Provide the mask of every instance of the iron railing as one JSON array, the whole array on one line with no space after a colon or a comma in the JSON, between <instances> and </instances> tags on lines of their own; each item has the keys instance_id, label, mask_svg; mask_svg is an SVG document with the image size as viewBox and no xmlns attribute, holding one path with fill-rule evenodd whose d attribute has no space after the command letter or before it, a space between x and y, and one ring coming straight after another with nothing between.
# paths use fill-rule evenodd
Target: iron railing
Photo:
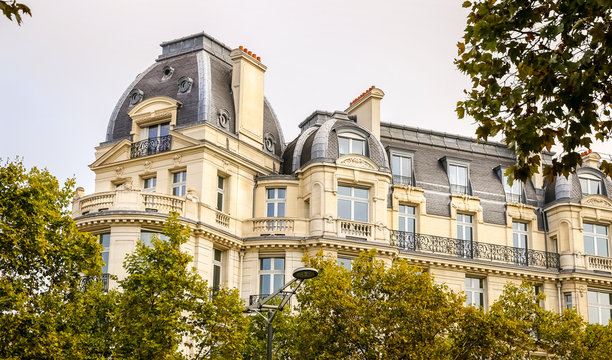
<instances>
[{"instance_id":1,"label":"iron railing","mask_svg":"<svg viewBox=\"0 0 612 360\"><path fill-rule=\"evenodd\" d=\"M508 193L506 193L506 202L511 203L524 203L522 194Z\"/></svg>"},{"instance_id":2,"label":"iron railing","mask_svg":"<svg viewBox=\"0 0 612 360\"><path fill-rule=\"evenodd\" d=\"M450 185L451 193L456 194L468 194L469 196L469 190L468 186L463 185L451 184Z\"/></svg>"},{"instance_id":3,"label":"iron railing","mask_svg":"<svg viewBox=\"0 0 612 360\"><path fill-rule=\"evenodd\" d=\"M393 175L392 178L393 184L402 185L414 185L413 182L413 178L410 176Z\"/></svg>"},{"instance_id":4,"label":"iron railing","mask_svg":"<svg viewBox=\"0 0 612 360\"><path fill-rule=\"evenodd\" d=\"M101 282L102 284L102 288L104 292L108 292L109 288L109 286L110 274L101 274L103 275L99 277L93 276L83 276L81 279L81 285L84 289L90 284L94 282Z\"/></svg>"},{"instance_id":5,"label":"iron railing","mask_svg":"<svg viewBox=\"0 0 612 360\"><path fill-rule=\"evenodd\" d=\"M560 269L559 254L537 250L513 247L451 238L400 231L392 231L391 238L391 244L403 251L425 252L449 255L469 259L478 259L509 263L524 266L529 266L542 267L552 269Z\"/></svg>"},{"instance_id":6,"label":"iron railing","mask_svg":"<svg viewBox=\"0 0 612 360\"><path fill-rule=\"evenodd\" d=\"M131 147L131 152L130 154L131 158L136 158L155 154L167 151L169 151L171 147L171 135L164 136L146 139L132 144Z\"/></svg>"}]
</instances>

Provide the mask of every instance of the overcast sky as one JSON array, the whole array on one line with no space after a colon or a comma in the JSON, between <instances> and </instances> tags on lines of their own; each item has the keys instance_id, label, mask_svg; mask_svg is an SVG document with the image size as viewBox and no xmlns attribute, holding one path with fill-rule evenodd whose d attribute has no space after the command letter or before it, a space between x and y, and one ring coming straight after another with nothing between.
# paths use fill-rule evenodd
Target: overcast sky
<instances>
[{"instance_id":1,"label":"overcast sky","mask_svg":"<svg viewBox=\"0 0 612 360\"><path fill-rule=\"evenodd\" d=\"M282 125L286 142L291 141L298 133L297 124L315 110L345 110L354 98L373 85L386 92L381 108L383 122L391 122L473 137L475 126L468 120L458 120L454 111L456 102L463 98L462 90L470 84L452 63L457 53L456 44L461 38L467 11L461 8L461 0L346 1L328 0L222 1L84 0L22 0L32 8L33 16L25 18L21 27L0 17L0 40L2 44L0 94L0 158L23 157L27 166L46 167L61 180L76 175L78 185L90 193L94 190L94 175L87 166L94 161L94 147L104 140L108 119L121 94L137 75L151 65L161 52L159 44L165 41L204 31L233 48L243 45L257 53L268 68L265 79L265 92ZM595 146L596 150L612 153L610 144Z\"/></svg>"}]
</instances>

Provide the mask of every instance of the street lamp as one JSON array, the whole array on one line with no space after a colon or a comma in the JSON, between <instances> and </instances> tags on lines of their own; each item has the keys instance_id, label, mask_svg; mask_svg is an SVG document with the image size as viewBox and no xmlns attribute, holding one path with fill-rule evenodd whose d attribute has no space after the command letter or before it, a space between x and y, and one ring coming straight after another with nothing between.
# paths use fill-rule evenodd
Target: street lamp
<instances>
[{"instance_id":1,"label":"street lamp","mask_svg":"<svg viewBox=\"0 0 612 360\"><path fill-rule=\"evenodd\" d=\"M273 329L272 322L277 312L278 311L282 311L285 306L304 280L313 278L318 275L318 270L306 267L302 267L293 271L293 279L286 283L280 288L263 299L259 299L253 304L249 305L246 309L247 312L256 312L262 316L267 325L267 359L272 360L272 347ZM283 296L282 299L278 305L269 304L270 301L279 295ZM267 311L267 317L263 316L260 312Z\"/></svg>"}]
</instances>

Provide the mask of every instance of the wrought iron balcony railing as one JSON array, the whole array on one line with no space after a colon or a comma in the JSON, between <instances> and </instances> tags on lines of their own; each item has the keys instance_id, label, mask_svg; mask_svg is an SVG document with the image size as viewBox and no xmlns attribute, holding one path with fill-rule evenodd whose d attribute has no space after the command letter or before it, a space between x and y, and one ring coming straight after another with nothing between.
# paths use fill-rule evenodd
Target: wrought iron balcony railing
<instances>
[{"instance_id":1,"label":"wrought iron balcony railing","mask_svg":"<svg viewBox=\"0 0 612 360\"><path fill-rule=\"evenodd\" d=\"M414 185L413 182L413 178L410 176L392 175L393 184L402 185Z\"/></svg>"},{"instance_id":2,"label":"wrought iron balcony railing","mask_svg":"<svg viewBox=\"0 0 612 360\"><path fill-rule=\"evenodd\" d=\"M169 151L171 147L171 135L164 136L146 139L132 144L130 158L136 158L151 155L167 151Z\"/></svg>"},{"instance_id":3,"label":"wrought iron balcony railing","mask_svg":"<svg viewBox=\"0 0 612 360\"><path fill-rule=\"evenodd\" d=\"M400 250L407 251L434 253L454 256L462 258L473 259L480 259L526 266L542 267L552 269L560 269L559 254L536 250L528 249L464 240L400 231L393 231L391 235L391 242L393 246L397 246Z\"/></svg>"},{"instance_id":4,"label":"wrought iron balcony railing","mask_svg":"<svg viewBox=\"0 0 612 360\"><path fill-rule=\"evenodd\" d=\"M506 193L506 202L511 203L524 203L522 194Z\"/></svg>"},{"instance_id":5,"label":"wrought iron balcony railing","mask_svg":"<svg viewBox=\"0 0 612 360\"><path fill-rule=\"evenodd\" d=\"M85 288L91 283L96 282L101 282L103 291L106 292L109 290L109 284L110 274L102 274L102 276L100 277L88 276L83 276L81 279L81 285L84 289Z\"/></svg>"},{"instance_id":6,"label":"wrought iron balcony railing","mask_svg":"<svg viewBox=\"0 0 612 360\"><path fill-rule=\"evenodd\" d=\"M468 186L462 185L452 184L450 185L451 193L456 194L468 194L469 196L469 190Z\"/></svg>"}]
</instances>

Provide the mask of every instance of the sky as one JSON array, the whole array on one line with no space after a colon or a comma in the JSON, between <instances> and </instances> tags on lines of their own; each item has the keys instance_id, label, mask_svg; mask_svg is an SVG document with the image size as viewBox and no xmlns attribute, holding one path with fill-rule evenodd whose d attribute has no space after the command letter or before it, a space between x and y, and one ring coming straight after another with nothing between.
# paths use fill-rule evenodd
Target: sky
<instances>
[{"instance_id":1,"label":"sky","mask_svg":"<svg viewBox=\"0 0 612 360\"><path fill-rule=\"evenodd\" d=\"M453 63L466 21L467 10L461 7L462 0L345 1L333 0L189 1L129 0L21 0L32 8L32 18L25 16L22 26L0 17L0 67L3 71L0 85L0 159L22 158L26 166L44 167L61 180L75 176L77 186L83 186L88 194L94 192L94 174L88 167L94 160L95 147L104 141L108 120L118 99L136 76L150 66L161 52L162 42L204 31L232 48L242 45L257 53L267 67L265 78L265 94L281 122L286 143L298 135L297 125L315 110L345 110L353 99L374 84L386 93L381 106L382 121L474 137L475 125L469 120L458 120L454 110L456 102L463 99L463 89L469 87L468 78L457 70ZM595 144L594 150L612 154L612 144Z\"/></svg>"}]
</instances>

